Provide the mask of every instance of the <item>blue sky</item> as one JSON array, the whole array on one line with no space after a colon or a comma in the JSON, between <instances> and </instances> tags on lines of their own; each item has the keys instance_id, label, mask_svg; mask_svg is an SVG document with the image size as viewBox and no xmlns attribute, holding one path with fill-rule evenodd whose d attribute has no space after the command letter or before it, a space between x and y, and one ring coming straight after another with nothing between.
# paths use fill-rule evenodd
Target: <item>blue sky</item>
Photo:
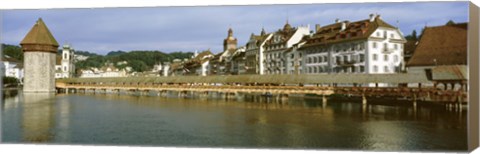
<instances>
[{"instance_id":1,"label":"blue sky","mask_svg":"<svg viewBox=\"0 0 480 154\"><path fill-rule=\"evenodd\" d=\"M121 50L125 51L136 50L158 50L166 52L181 51L189 51L210 49L215 53L221 52L223 40L226 36L228 28L232 27L241 47L245 44L251 33L258 34L263 26L268 33L283 27L287 19L292 26L309 25L312 31L315 24L326 25L333 23L335 19L354 21L366 19L370 13L380 14L382 19L391 24L398 27L406 35L415 29L418 33L425 25L430 26L444 25L450 19L456 22L468 22L468 2L410 2L408 3L362 3L340 4L314 4L226 6L170 7L115 8L71 9L6 10L0 10L1 22L1 31L0 35L2 43L18 45L39 17L43 19L57 40L61 44L69 43L77 50L82 50L102 54L112 51Z\"/></svg>"}]
</instances>

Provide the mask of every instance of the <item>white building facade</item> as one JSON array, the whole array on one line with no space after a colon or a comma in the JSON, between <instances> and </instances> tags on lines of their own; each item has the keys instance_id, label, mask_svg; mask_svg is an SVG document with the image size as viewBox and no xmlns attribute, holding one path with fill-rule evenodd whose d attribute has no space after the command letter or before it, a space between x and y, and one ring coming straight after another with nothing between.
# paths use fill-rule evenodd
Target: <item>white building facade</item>
<instances>
[{"instance_id":1,"label":"white building facade","mask_svg":"<svg viewBox=\"0 0 480 154\"><path fill-rule=\"evenodd\" d=\"M73 48L69 45L63 45L63 46L60 63L57 62L56 66L55 67L55 78L70 78L74 77L75 69L75 53Z\"/></svg>"},{"instance_id":2,"label":"white building facade","mask_svg":"<svg viewBox=\"0 0 480 154\"><path fill-rule=\"evenodd\" d=\"M346 20L341 22L337 20L334 24L316 28L316 33L308 39L306 44L300 47L304 54L303 60L305 61L303 68L307 74L338 73L359 73L376 74L395 73L400 72L403 65L403 45L406 41L401 32L396 27L392 26L381 20L379 15L370 15L369 19L350 23Z\"/></svg>"},{"instance_id":3,"label":"white building facade","mask_svg":"<svg viewBox=\"0 0 480 154\"><path fill-rule=\"evenodd\" d=\"M23 79L24 75L23 69L22 62L16 59L6 56L2 58L2 76L13 77L14 77L20 80L20 81Z\"/></svg>"}]
</instances>

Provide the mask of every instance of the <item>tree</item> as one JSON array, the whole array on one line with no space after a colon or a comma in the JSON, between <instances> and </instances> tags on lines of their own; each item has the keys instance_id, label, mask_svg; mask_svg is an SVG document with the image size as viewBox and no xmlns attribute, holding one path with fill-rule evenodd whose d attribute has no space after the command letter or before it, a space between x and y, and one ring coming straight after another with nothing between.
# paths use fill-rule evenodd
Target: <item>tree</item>
<instances>
[{"instance_id":1,"label":"tree","mask_svg":"<svg viewBox=\"0 0 480 154\"><path fill-rule=\"evenodd\" d=\"M18 79L14 77L4 76L2 78L4 86L7 87L14 87L18 85L19 81Z\"/></svg>"},{"instance_id":2,"label":"tree","mask_svg":"<svg viewBox=\"0 0 480 154\"><path fill-rule=\"evenodd\" d=\"M5 56L6 55L10 57L14 58L18 60L23 61L23 52L21 48L21 47L13 45L3 44L1 44L2 50Z\"/></svg>"},{"instance_id":3,"label":"tree","mask_svg":"<svg viewBox=\"0 0 480 154\"><path fill-rule=\"evenodd\" d=\"M416 30L413 30L411 34L404 37L408 40L418 41L417 40L417 34Z\"/></svg>"},{"instance_id":4,"label":"tree","mask_svg":"<svg viewBox=\"0 0 480 154\"><path fill-rule=\"evenodd\" d=\"M133 60L129 62L130 67L131 66L133 71L139 72L143 72L148 70L148 66L142 61L138 60Z\"/></svg>"},{"instance_id":5,"label":"tree","mask_svg":"<svg viewBox=\"0 0 480 154\"><path fill-rule=\"evenodd\" d=\"M448 25L452 25L457 24L451 20L450 20L445 24Z\"/></svg>"}]
</instances>

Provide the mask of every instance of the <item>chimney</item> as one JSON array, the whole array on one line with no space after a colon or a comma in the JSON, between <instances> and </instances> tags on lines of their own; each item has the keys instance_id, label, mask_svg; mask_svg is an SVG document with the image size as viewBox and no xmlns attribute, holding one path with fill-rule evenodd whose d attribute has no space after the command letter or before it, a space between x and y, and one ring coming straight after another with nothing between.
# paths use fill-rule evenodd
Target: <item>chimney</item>
<instances>
[{"instance_id":1,"label":"chimney","mask_svg":"<svg viewBox=\"0 0 480 154\"><path fill-rule=\"evenodd\" d=\"M375 15L373 14L368 15L370 16L369 20L370 18L370 22L373 22L375 18Z\"/></svg>"},{"instance_id":2,"label":"chimney","mask_svg":"<svg viewBox=\"0 0 480 154\"><path fill-rule=\"evenodd\" d=\"M341 31L342 31L346 29L346 26L347 22L345 21L343 22L342 23L340 32Z\"/></svg>"},{"instance_id":3,"label":"chimney","mask_svg":"<svg viewBox=\"0 0 480 154\"><path fill-rule=\"evenodd\" d=\"M337 18L336 20L335 18L335 23L339 23L340 20Z\"/></svg>"},{"instance_id":4,"label":"chimney","mask_svg":"<svg viewBox=\"0 0 480 154\"><path fill-rule=\"evenodd\" d=\"M315 26L315 30L317 33L320 29L321 28L320 24L316 24Z\"/></svg>"}]
</instances>

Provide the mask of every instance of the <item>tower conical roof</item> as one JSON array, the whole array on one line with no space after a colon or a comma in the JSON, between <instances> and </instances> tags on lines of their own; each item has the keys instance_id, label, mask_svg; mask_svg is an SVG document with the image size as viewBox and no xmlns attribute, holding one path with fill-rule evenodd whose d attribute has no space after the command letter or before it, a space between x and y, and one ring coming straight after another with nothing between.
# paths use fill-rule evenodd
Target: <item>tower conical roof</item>
<instances>
[{"instance_id":1,"label":"tower conical roof","mask_svg":"<svg viewBox=\"0 0 480 154\"><path fill-rule=\"evenodd\" d=\"M40 17L32 28L27 34L20 44L23 45L34 45L32 44L41 45L51 45L57 47L59 46L58 43L53 36L41 18Z\"/></svg>"}]
</instances>

